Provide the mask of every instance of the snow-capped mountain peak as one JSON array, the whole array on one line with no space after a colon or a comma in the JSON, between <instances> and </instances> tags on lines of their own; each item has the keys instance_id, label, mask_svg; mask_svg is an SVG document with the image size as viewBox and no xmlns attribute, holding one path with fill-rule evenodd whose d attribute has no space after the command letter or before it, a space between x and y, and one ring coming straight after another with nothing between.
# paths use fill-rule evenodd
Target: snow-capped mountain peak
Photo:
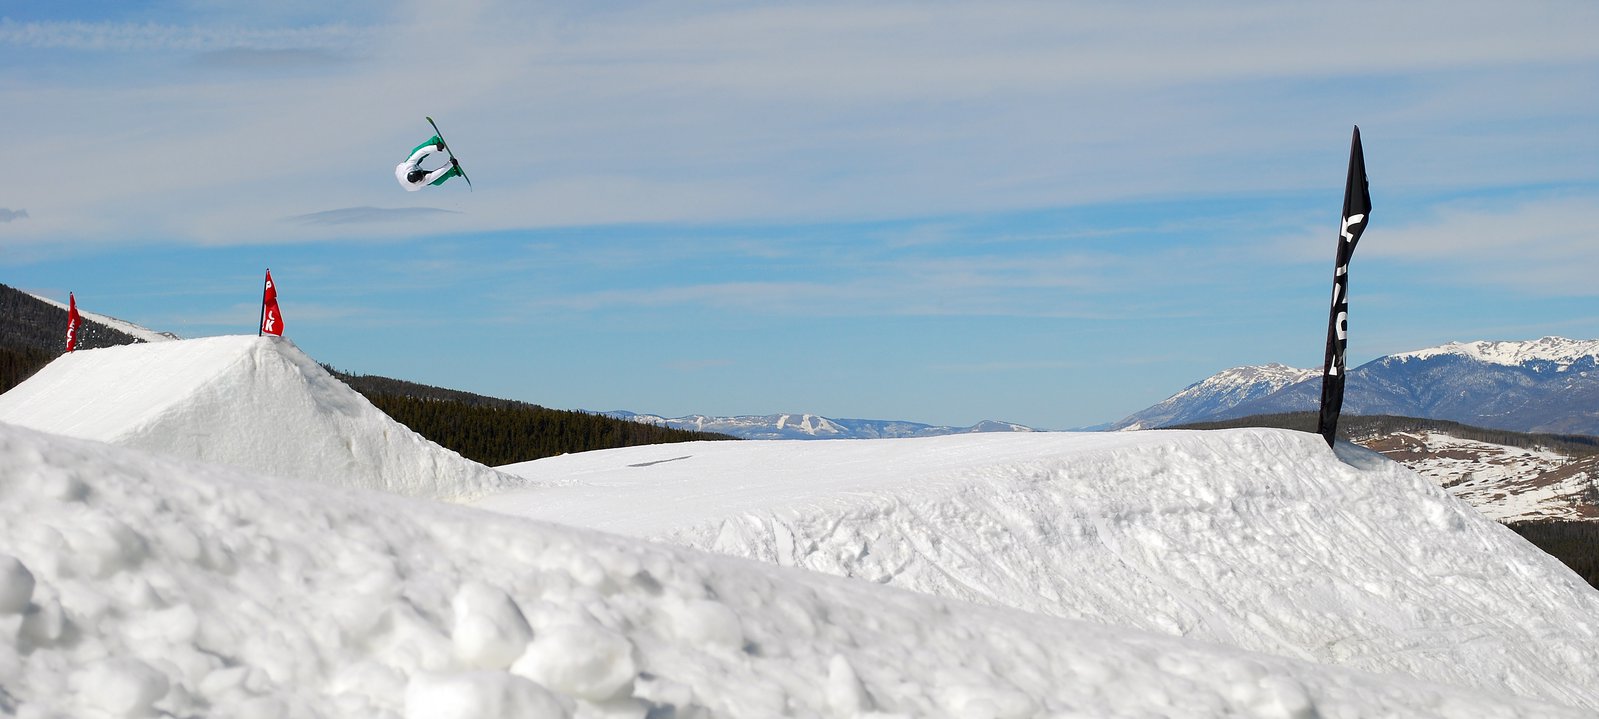
<instances>
[{"instance_id":1,"label":"snow-capped mountain peak","mask_svg":"<svg viewBox=\"0 0 1599 719\"><path fill-rule=\"evenodd\" d=\"M1206 417L1239 404L1268 395L1290 385L1313 378L1320 373L1320 369L1298 369L1278 363L1230 368L1191 385L1160 403L1126 418L1112 426L1117 429L1139 429L1183 423Z\"/></svg>"},{"instance_id":2,"label":"snow-capped mountain peak","mask_svg":"<svg viewBox=\"0 0 1599 719\"><path fill-rule=\"evenodd\" d=\"M1457 355L1471 358L1489 364L1516 366L1535 361L1553 362L1562 370L1583 358L1599 358L1599 340L1576 340L1555 336L1547 336L1537 340L1527 341L1492 341L1452 342L1441 346L1390 355L1397 360L1426 359L1443 355Z\"/></svg>"},{"instance_id":3,"label":"snow-capped mountain peak","mask_svg":"<svg viewBox=\"0 0 1599 719\"><path fill-rule=\"evenodd\" d=\"M1535 340L1453 342L1436 347L1387 355L1350 369L1344 414L1388 415L1448 420L1472 426L1527 432L1599 435L1599 421L1592 409L1599 400L1599 339L1579 340L1550 336ZM1278 364L1228 369L1190 386L1167 399L1110 426L1115 429L1152 428L1257 415L1315 411L1319 403L1320 370L1295 370Z\"/></svg>"},{"instance_id":4,"label":"snow-capped mountain peak","mask_svg":"<svg viewBox=\"0 0 1599 719\"><path fill-rule=\"evenodd\" d=\"M1320 370L1295 368L1279 363L1270 363L1263 365L1236 367L1217 374L1194 386L1207 385L1214 390L1255 385L1262 383L1279 387L1288 385L1316 375Z\"/></svg>"}]
</instances>

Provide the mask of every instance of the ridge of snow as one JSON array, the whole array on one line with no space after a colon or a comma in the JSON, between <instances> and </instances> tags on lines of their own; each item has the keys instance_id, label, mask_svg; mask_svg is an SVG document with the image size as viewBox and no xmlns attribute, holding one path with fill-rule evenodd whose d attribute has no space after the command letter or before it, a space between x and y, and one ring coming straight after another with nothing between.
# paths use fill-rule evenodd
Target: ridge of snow
<instances>
[{"instance_id":1,"label":"ridge of snow","mask_svg":"<svg viewBox=\"0 0 1599 719\"><path fill-rule=\"evenodd\" d=\"M80 306L78 310L81 317L107 326L145 342L163 342L181 339L178 335L168 332L159 332L128 321L89 311ZM64 310L70 310L70 305L43 296L26 293L36 299Z\"/></svg>"},{"instance_id":2,"label":"ridge of snow","mask_svg":"<svg viewBox=\"0 0 1599 719\"><path fill-rule=\"evenodd\" d=\"M478 506L1024 611L1152 631L1385 674L1399 674L1596 709L1599 697L1599 594L1559 563L1412 471L1353 445L1340 445L1337 459L1316 434L1250 429L1206 432L992 434L885 440L704 442L618 449L548 458L500 468L539 483L567 482L566 487L485 496Z\"/></svg>"},{"instance_id":3,"label":"ridge of snow","mask_svg":"<svg viewBox=\"0 0 1599 719\"><path fill-rule=\"evenodd\" d=\"M0 424L0 637L0 715L23 717L268 716L432 719L836 716L840 717L1239 716L1285 719L1320 716L1585 717L1593 710L1390 675L1376 675L1192 640L993 608L437 503L280 479ZM1592 658L1569 652L1554 658L1576 662ZM1490 637L1499 623L1477 627Z\"/></svg>"},{"instance_id":4,"label":"ridge of snow","mask_svg":"<svg viewBox=\"0 0 1599 719\"><path fill-rule=\"evenodd\" d=\"M364 397L335 378L286 339L272 337L226 336L75 351L62 355L21 384L0 396L0 420L44 431L244 468L270 474L433 498L458 500L520 485L519 481L425 439L372 406Z\"/></svg>"},{"instance_id":5,"label":"ridge of snow","mask_svg":"<svg viewBox=\"0 0 1599 719\"><path fill-rule=\"evenodd\" d=\"M1582 358L1599 358L1599 340L1576 340L1555 336L1547 336L1537 340L1525 341L1491 341L1451 342L1441 346L1393 354L1388 357L1402 361L1410 359L1426 359L1443 355L1455 355L1467 357L1489 364L1515 366L1534 361L1547 361L1555 363L1563 370Z\"/></svg>"}]
</instances>

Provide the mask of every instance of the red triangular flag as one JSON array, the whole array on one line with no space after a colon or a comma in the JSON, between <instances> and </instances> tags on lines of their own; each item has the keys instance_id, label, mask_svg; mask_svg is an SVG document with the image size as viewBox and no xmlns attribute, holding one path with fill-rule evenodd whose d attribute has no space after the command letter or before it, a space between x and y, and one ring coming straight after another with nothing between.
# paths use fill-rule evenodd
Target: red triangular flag
<instances>
[{"instance_id":1,"label":"red triangular flag","mask_svg":"<svg viewBox=\"0 0 1599 719\"><path fill-rule=\"evenodd\" d=\"M283 324L277 300L277 293L269 269L266 273L261 324L260 329L261 333L281 336L283 332Z\"/></svg>"},{"instance_id":2,"label":"red triangular flag","mask_svg":"<svg viewBox=\"0 0 1599 719\"><path fill-rule=\"evenodd\" d=\"M66 352L70 352L74 351L77 343L78 332L81 322L81 317L75 303L75 296L69 292L69 302L68 323L66 333Z\"/></svg>"}]
</instances>

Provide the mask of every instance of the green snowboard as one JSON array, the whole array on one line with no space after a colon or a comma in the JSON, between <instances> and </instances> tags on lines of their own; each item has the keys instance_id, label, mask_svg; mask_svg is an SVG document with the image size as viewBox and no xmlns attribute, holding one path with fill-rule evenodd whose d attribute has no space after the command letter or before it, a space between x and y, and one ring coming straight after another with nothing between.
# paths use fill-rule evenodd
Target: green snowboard
<instances>
[{"instance_id":1,"label":"green snowboard","mask_svg":"<svg viewBox=\"0 0 1599 719\"><path fill-rule=\"evenodd\" d=\"M444 145L444 149L451 159L451 164L460 175L467 183L469 187L469 191L472 191L472 184L469 178L461 167L443 136L437 125L431 117L426 117L426 119L434 129L436 134ZM437 184L448 178L444 177L432 184Z\"/></svg>"}]
</instances>

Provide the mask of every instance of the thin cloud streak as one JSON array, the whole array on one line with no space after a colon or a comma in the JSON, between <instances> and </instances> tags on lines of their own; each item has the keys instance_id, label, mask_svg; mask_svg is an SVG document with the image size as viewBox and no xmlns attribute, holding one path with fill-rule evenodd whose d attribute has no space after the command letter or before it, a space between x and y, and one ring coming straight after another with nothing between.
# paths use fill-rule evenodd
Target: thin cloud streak
<instances>
[{"instance_id":1,"label":"thin cloud streak","mask_svg":"<svg viewBox=\"0 0 1599 719\"><path fill-rule=\"evenodd\" d=\"M324 211L290 217L288 221L312 225L332 225L397 222L448 214L462 214L458 211L433 208L400 208L352 207Z\"/></svg>"},{"instance_id":2,"label":"thin cloud streak","mask_svg":"<svg viewBox=\"0 0 1599 719\"><path fill-rule=\"evenodd\" d=\"M194 56L194 64L205 69L226 71L239 70L276 70L295 69L308 70L312 69L323 70L350 62L348 58L322 48L287 48L277 49L230 48L200 53Z\"/></svg>"},{"instance_id":3,"label":"thin cloud streak","mask_svg":"<svg viewBox=\"0 0 1599 719\"><path fill-rule=\"evenodd\" d=\"M1410 274L1410 282L1435 286L1498 288L1523 295L1566 297L1599 295L1599 286L1592 281L1592 268L1599 265L1599 194L1565 194L1516 200L1450 201L1426 208L1424 216L1395 223L1384 221L1380 202L1374 202L1373 220L1358 249L1356 261L1364 269L1378 263L1392 267L1425 267L1426 271ZM1318 263L1331 260L1337 228L1328 222L1327 226L1271 241L1263 251L1289 262Z\"/></svg>"},{"instance_id":4,"label":"thin cloud streak","mask_svg":"<svg viewBox=\"0 0 1599 719\"><path fill-rule=\"evenodd\" d=\"M302 50L367 44L381 32L381 28L357 28L340 24L313 27L257 29L232 26L180 26L155 23L81 22L20 22L0 18L0 46L9 45L25 48L93 52L167 51L176 52L210 52L242 49L261 50Z\"/></svg>"}]
</instances>

